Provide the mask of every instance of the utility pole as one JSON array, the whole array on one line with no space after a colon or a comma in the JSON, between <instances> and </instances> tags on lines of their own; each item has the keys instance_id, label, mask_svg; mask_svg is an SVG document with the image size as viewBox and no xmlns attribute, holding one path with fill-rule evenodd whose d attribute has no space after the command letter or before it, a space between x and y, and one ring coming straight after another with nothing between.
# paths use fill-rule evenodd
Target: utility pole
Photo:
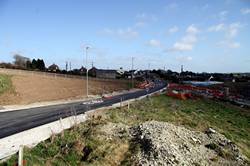
<instances>
[{"instance_id":1,"label":"utility pole","mask_svg":"<svg viewBox=\"0 0 250 166\"><path fill-rule=\"evenodd\" d=\"M150 63L148 63L148 69L146 74L148 75L146 75L148 80L149 77L150 69Z\"/></svg>"},{"instance_id":2,"label":"utility pole","mask_svg":"<svg viewBox=\"0 0 250 166\"><path fill-rule=\"evenodd\" d=\"M70 63L70 72L71 70L71 61Z\"/></svg>"},{"instance_id":3,"label":"utility pole","mask_svg":"<svg viewBox=\"0 0 250 166\"><path fill-rule=\"evenodd\" d=\"M133 73L134 67L134 57L132 57L132 75L131 73L132 81L132 90L134 87L134 77L133 79L134 75L134 71Z\"/></svg>"},{"instance_id":4,"label":"utility pole","mask_svg":"<svg viewBox=\"0 0 250 166\"><path fill-rule=\"evenodd\" d=\"M88 99L88 63L87 59L88 53L87 55L88 51L89 48L91 48L87 46L85 47L86 55L86 95Z\"/></svg>"},{"instance_id":5,"label":"utility pole","mask_svg":"<svg viewBox=\"0 0 250 166\"><path fill-rule=\"evenodd\" d=\"M68 71L68 61L66 61L66 71Z\"/></svg>"}]
</instances>

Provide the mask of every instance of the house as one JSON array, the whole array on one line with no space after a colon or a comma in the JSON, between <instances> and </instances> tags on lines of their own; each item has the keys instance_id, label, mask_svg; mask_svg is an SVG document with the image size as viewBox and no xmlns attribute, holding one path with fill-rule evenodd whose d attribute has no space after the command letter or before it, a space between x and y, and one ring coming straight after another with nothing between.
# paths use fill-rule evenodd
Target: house
<instances>
[{"instance_id":1,"label":"house","mask_svg":"<svg viewBox=\"0 0 250 166\"><path fill-rule=\"evenodd\" d=\"M111 70L97 69L96 72L96 77L99 78L106 78L115 79L117 76L117 71L115 70Z\"/></svg>"},{"instance_id":2,"label":"house","mask_svg":"<svg viewBox=\"0 0 250 166\"><path fill-rule=\"evenodd\" d=\"M60 70L58 66L55 64L53 64L49 66L48 69L49 72L56 72Z\"/></svg>"},{"instance_id":3,"label":"house","mask_svg":"<svg viewBox=\"0 0 250 166\"><path fill-rule=\"evenodd\" d=\"M96 72L98 69L94 67L92 67L92 68L88 70L88 72L89 76L96 77Z\"/></svg>"},{"instance_id":4,"label":"house","mask_svg":"<svg viewBox=\"0 0 250 166\"><path fill-rule=\"evenodd\" d=\"M87 69L82 66L79 70L79 74L81 75L85 75L87 71Z\"/></svg>"},{"instance_id":5,"label":"house","mask_svg":"<svg viewBox=\"0 0 250 166\"><path fill-rule=\"evenodd\" d=\"M120 75L124 75L125 72L121 66L117 71L118 74Z\"/></svg>"}]
</instances>

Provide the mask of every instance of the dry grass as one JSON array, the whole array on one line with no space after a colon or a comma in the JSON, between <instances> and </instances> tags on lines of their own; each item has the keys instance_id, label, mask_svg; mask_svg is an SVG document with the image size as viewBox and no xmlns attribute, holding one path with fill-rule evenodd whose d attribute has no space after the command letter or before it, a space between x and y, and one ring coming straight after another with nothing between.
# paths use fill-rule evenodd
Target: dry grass
<instances>
[{"instance_id":1,"label":"dry grass","mask_svg":"<svg viewBox=\"0 0 250 166\"><path fill-rule=\"evenodd\" d=\"M91 114L92 119L60 134L52 137L48 140L39 144L34 149L25 149L25 153L24 157L30 165L36 165L134 165L135 162L132 156L137 153L140 149L138 144L128 136L120 137L112 137L103 131L108 124L119 124L131 126L150 120L163 121L170 122L177 125L181 125L193 130L203 131L209 127L211 127L223 134L237 144L245 155L250 159L250 134L250 125L249 127L250 115L249 110L237 107L226 103L222 103L209 100L191 100L183 101L170 98L164 95L158 96L132 103L130 108L128 111L127 107L102 111ZM211 145L211 148L215 148L219 152L221 156L230 157L227 151L222 151ZM9 165L13 165L17 158L14 156L5 164Z\"/></svg>"},{"instance_id":2,"label":"dry grass","mask_svg":"<svg viewBox=\"0 0 250 166\"><path fill-rule=\"evenodd\" d=\"M129 148L129 144L127 140L122 138L105 136L100 130L101 127L108 122L99 117L98 118L94 118L79 126L77 126L58 135L54 135L49 139L39 144L33 149L25 148L24 152L24 158L28 165L101 165L108 165L115 166L120 164L124 159L125 155ZM2 165L14 165L17 161L17 156L13 156L7 163L2 163Z\"/></svg>"}]
</instances>

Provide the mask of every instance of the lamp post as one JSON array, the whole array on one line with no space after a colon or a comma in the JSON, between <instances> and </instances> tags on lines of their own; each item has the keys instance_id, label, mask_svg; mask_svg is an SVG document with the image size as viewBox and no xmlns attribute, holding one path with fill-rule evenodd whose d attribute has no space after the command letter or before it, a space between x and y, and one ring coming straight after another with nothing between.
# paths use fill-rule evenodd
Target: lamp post
<instances>
[{"instance_id":1,"label":"lamp post","mask_svg":"<svg viewBox=\"0 0 250 166\"><path fill-rule=\"evenodd\" d=\"M88 51L88 49L91 47L87 46L85 48L86 53L85 51L86 57L86 94L88 99L88 64L87 57L88 53L87 55Z\"/></svg>"},{"instance_id":2,"label":"lamp post","mask_svg":"<svg viewBox=\"0 0 250 166\"><path fill-rule=\"evenodd\" d=\"M134 77L133 79L134 75L133 69L134 67L134 57L132 57L132 75L131 73L132 81L132 90L134 87Z\"/></svg>"}]
</instances>

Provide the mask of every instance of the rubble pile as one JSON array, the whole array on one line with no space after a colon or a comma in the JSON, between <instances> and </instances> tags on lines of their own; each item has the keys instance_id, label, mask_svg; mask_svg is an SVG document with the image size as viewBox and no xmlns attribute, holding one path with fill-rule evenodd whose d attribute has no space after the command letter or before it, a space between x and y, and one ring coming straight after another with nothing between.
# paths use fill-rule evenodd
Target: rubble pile
<instances>
[{"instance_id":1,"label":"rubble pile","mask_svg":"<svg viewBox=\"0 0 250 166\"><path fill-rule=\"evenodd\" d=\"M247 165L245 157L240 153L238 148L231 141L227 139L222 135L218 133L214 130L210 128L205 133L192 131L187 129L183 127L179 127L169 123L153 121L149 121L142 124L138 126L131 128L131 135L140 145L140 152L134 156L138 165Z\"/></svg>"},{"instance_id":2,"label":"rubble pile","mask_svg":"<svg viewBox=\"0 0 250 166\"><path fill-rule=\"evenodd\" d=\"M107 123L106 125L102 126L100 130L103 135L101 136L104 136L110 139L112 139L114 137L122 138L129 137L129 126L126 125L121 123L109 123L111 122Z\"/></svg>"}]
</instances>

